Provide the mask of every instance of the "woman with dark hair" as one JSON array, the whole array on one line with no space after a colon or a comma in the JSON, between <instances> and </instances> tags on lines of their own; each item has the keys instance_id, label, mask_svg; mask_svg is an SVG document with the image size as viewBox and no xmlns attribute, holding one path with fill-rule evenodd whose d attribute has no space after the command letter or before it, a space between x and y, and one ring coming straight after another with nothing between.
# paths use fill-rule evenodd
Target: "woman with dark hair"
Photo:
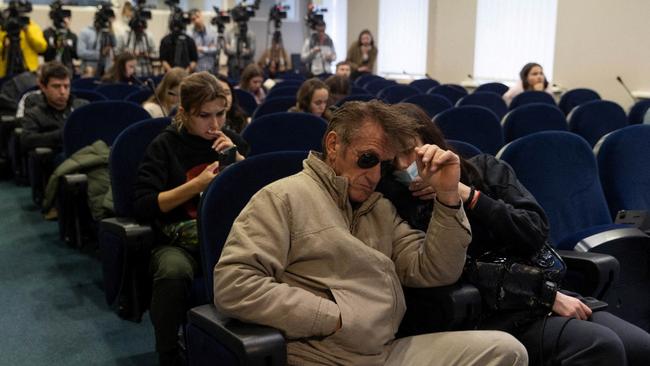
<instances>
[{"instance_id":1,"label":"woman with dark hair","mask_svg":"<svg viewBox=\"0 0 650 366\"><path fill-rule=\"evenodd\" d=\"M244 90L252 94L255 98L258 105L262 103L266 96L265 90L262 86L264 79L264 75L263 71L260 67L255 64L250 64L245 67L241 75L241 79L237 88Z\"/></svg>"},{"instance_id":2,"label":"woman with dark hair","mask_svg":"<svg viewBox=\"0 0 650 366\"><path fill-rule=\"evenodd\" d=\"M179 102L180 83L188 74L186 70L180 67L176 67L167 72L155 90L154 95L150 96L142 105L145 110L154 118L164 117L169 115L173 108L177 106Z\"/></svg>"},{"instance_id":3,"label":"woman with dark hair","mask_svg":"<svg viewBox=\"0 0 650 366\"><path fill-rule=\"evenodd\" d=\"M329 97L329 88L324 82L317 78L312 78L304 81L297 93L297 102L296 106L290 108L288 112L299 112L310 113L322 118L329 119L329 112L327 109Z\"/></svg>"},{"instance_id":4,"label":"woman with dark hair","mask_svg":"<svg viewBox=\"0 0 650 366\"><path fill-rule=\"evenodd\" d=\"M348 49L346 61L352 63L354 72L353 74L353 78L363 73L372 73L374 69L378 51L374 44L374 39L371 32L365 28L359 35L358 40L353 43Z\"/></svg>"},{"instance_id":5,"label":"woman with dark hair","mask_svg":"<svg viewBox=\"0 0 650 366\"><path fill-rule=\"evenodd\" d=\"M504 101L509 105L514 97L526 91L544 91L553 96L552 89L544 74L543 69L539 64L530 62L523 66L519 74L520 80L507 91L503 96Z\"/></svg>"},{"instance_id":6,"label":"woman with dark hair","mask_svg":"<svg viewBox=\"0 0 650 366\"><path fill-rule=\"evenodd\" d=\"M237 95L234 91L234 89L227 77L221 74L216 74L219 84L225 91L228 104L227 109L226 122L225 127L230 129L237 133L241 133L248 123L245 113L239 104Z\"/></svg>"},{"instance_id":7,"label":"woman with dark hair","mask_svg":"<svg viewBox=\"0 0 650 366\"><path fill-rule=\"evenodd\" d=\"M205 71L187 76L180 84L180 104L172 125L163 130L149 145L139 169L134 189L134 211L138 219L152 224L158 243L152 250L150 267L153 278L150 314L155 331L156 347L161 365L178 365L178 330L184 319L188 308L192 280L200 270L198 235L196 223L197 209L200 194L228 163L243 160L247 150L246 144L240 136L224 127L226 118L227 100L225 91L214 76Z\"/></svg>"},{"instance_id":8,"label":"woman with dark hair","mask_svg":"<svg viewBox=\"0 0 650 366\"><path fill-rule=\"evenodd\" d=\"M101 79L102 83L125 83L132 84L136 82L135 77L137 62L136 56L129 52L124 52L115 57L116 58L113 65Z\"/></svg>"},{"instance_id":9,"label":"woman with dark hair","mask_svg":"<svg viewBox=\"0 0 650 366\"><path fill-rule=\"evenodd\" d=\"M543 209L517 179L512 167L485 153L466 160L461 158L461 177L458 190L472 229L472 240L468 249L468 257L465 274L468 281L475 284L481 292L485 306L478 328L508 331L526 346L531 365L559 364L564 365L647 365L650 361L650 335L641 329L605 311L593 311L584 303L579 295L558 290L559 284L529 273L520 273L514 281L515 287L500 286L495 280L489 289L479 276L486 272L474 271L475 265L490 254L501 259L531 257L547 247L548 235L548 223ZM435 200L435 193L431 187L423 185L415 165L415 152L410 150L398 154L393 162L394 171L387 170L377 189L393 202L399 214L414 227L423 230L427 229ZM400 114L417 121L419 138L415 145L433 144L443 149L448 149L440 130L431 122L427 114L413 104L401 103L395 105ZM495 310L485 300L495 293L501 303L510 305L510 310Z\"/></svg>"}]
</instances>

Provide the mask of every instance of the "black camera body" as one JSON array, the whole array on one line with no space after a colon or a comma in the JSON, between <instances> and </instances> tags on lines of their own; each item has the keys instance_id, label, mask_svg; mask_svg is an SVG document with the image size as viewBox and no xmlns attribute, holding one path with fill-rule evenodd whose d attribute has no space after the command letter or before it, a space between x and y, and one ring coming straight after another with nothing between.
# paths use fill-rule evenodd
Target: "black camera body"
<instances>
[{"instance_id":1,"label":"black camera body","mask_svg":"<svg viewBox=\"0 0 650 366\"><path fill-rule=\"evenodd\" d=\"M65 24L64 19L71 17L71 10L67 9L63 9L63 5L61 0L56 0L50 4L50 9L49 16L52 21L53 25L55 29L60 30L65 28Z\"/></svg>"},{"instance_id":2,"label":"black camera body","mask_svg":"<svg viewBox=\"0 0 650 366\"><path fill-rule=\"evenodd\" d=\"M192 22L188 13L183 11L178 5L180 0L166 0L165 4L169 6L171 12L168 25L169 29L172 34L176 34L183 33L188 25Z\"/></svg>"},{"instance_id":3,"label":"black camera body","mask_svg":"<svg viewBox=\"0 0 650 366\"><path fill-rule=\"evenodd\" d=\"M112 7L111 3L107 2L103 2L98 5L98 9L95 14L94 19L94 25L95 29L99 30L106 31L110 28L110 19L116 17Z\"/></svg>"},{"instance_id":4,"label":"black camera body","mask_svg":"<svg viewBox=\"0 0 650 366\"><path fill-rule=\"evenodd\" d=\"M216 15L211 19L211 24L217 28L219 34L223 34L223 33L225 29L225 25L231 21L231 18L228 11L223 11L221 10L217 7L213 7L214 10Z\"/></svg>"},{"instance_id":5,"label":"black camera body","mask_svg":"<svg viewBox=\"0 0 650 366\"><path fill-rule=\"evenodd\" d=\"M21 30L29 24L30 20L26 14L30 13L32 10L32 5L29 1L23 0L12 0L4 11L0 26L7 34L12 39L19 39Z\"/></svg>"},{"instance_id":6,"label":"black camera body","mask_svg":"<svg viewBox=\"0 0 650 366\"><path fill-rule=\"evenodd\" d=\"M135 7L133 16L130 20L128 24L130 28L133 32L143 32L147 27L147 21L152 19L152 15L151 11L145 8L146 0L137 0L136 7Z\"/></svg>"},{"instance_id":7,"label":"black camera body","mask_svg":"<svg viewBox=\"0 0 650 366\"><path fill-rule=\"evenodd\" d=\"M280 29L282 20L287 18L287 11L290 10L290 5L285 5L277 4L270 7L269 17L269 21L274 23L275 29Z\"/></svg>"},{"instance_id":8,"label":"black camera body","mask_svg":"<svg viewBox=\"0 0 650 366\"><path fill-rule=\"evenodd\" d=\"M320 24L324 24L323 13L327 12L327 8L321 8L313 6L309 6L307 14L305 18L307 27L315 31L316 26Z\"/></svg>"}]
</instances>

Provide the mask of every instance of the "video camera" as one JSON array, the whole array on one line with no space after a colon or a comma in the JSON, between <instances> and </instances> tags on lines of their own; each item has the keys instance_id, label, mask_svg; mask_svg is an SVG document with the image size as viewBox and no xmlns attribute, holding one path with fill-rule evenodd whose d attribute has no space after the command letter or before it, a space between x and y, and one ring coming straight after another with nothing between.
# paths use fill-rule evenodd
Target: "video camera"
<instances>
[{"instance_id":1,"label":"video camera","mask_svg":"<svg viewBox=\"0 0 650 366\"><path fill-rule=\"evenodd\" d=\"M30 20L26 15L32 11L32 5L29 1L19 0L12 0L2 14L2 18L0 21L0 26L7 34L11 38L20 38L20 31L29 24Z\"/></svg>"},{"instance_id":2,"label":"video camera","mask_svg":"<svg viewBox=\"0 0 650 366\"><path fill-rule=\"evenodd\" d=\"M270 8L269 17L269 22L273 22L276 29L280 29L282 19L287 19L287 11L291 9L289 5L276 4Z\"/></svg>"},{"instance_id":3,"label":"video camera","mask_svg":"<svg viewBox=\"0 0 650 366\"><path fill-rule=\"evenodd\" d=\"M211 19L211 24L217 28L219 34L223 34L225 27L226 24L230 22L231 19L229 15L228 11L223 11L221 10L217 7L213 7L214 10L216 15Z\"/></svg>"},{"instance_id":4,"label":"video camera","mask_svg":"<svg viewBox=\"0 0 650 366\"><path fill-rule=\"evenodd\" d=\"M191 21L189 14L185 12L178 6L180 0L165 0L165 4L170 7L169 29L171 33L175 34L184 32L187 26Z\"/></svg>"},{"instance_id":5,"label":"video camera","mask_svg":"<svg viewBox=\"0 0 650 366\"><path fill-rule=\"evenodd\" d=\"M244 23L248 22L250 18L255 16L255 10L259 9L260 0L256 0L253 5L246 5L245 1L237 5L230 10L230 14L233 21L239 23Z\"/></svg>"},{"instance_id":6,"label":"video camera","mask_svg":"<svg viewBox=\"0 0 650 366\"><path fill-rule=\"evenodd\" d=\"M153 17L151 11L145 8L146 0L137 0L133 15L128 24L133 32L140 32L144 31L147 27L147 20L149 20Z\"/></svg>"},{"instance_id":7,"label":"video camera","mask_svg":"<svg viewBox=\"0 0 650 366\"><path fill-rule=\"evenodd\" d=\"M110 27L110 19L115 17L115 14L113 10L110 2L103 2L98 5L98 9L94 16L94 25L95 29L100 30L108 30Z\"/></svg>"},{"instance_id":8,"label":"video camera","mask_svg":"<svg viewBox=\"0 0 650 366\"><path fill-rule=\"evenodd\" d=\"M60 30L65 28L65 23L64 18L71 18L71 11L68 9L63 9L63 4L61 0L56 0L50 4L50 9L49 16L55 28Z\"/></svg>"},{"instance_id":9,"label":"video camera","mask_svg":"<svg viewBox=\"0 0 650 366\"><path fill-rule=\"evenodd\" d=\"M312 4L309 4L306 17L305 16L306 24L310 29L315 30L316 26L320 24L324 24L323 13L327 12L327 8L321 8L317 7Z\"/></svg>"}]
</instances>

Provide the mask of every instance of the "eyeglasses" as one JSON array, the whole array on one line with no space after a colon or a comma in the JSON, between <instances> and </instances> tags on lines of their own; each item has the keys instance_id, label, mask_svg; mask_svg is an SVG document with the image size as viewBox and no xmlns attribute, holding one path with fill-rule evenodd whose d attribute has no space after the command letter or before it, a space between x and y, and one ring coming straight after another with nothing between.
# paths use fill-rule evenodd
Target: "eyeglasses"
<instances>
[{"instance_id":1,"label":"eyeglasses","mask_svg":"<svg viewBox=\"0 0 650 366\"><path fill-rule=\"evenodd\" d=\"M358 167L362 169L370 169L374 167L381 162L381 167L382 171L383 171L392 166L392 160L381 161L378 155L370 152L366 152L359 155L357 162Z\"/></svg>"}]
</instances>

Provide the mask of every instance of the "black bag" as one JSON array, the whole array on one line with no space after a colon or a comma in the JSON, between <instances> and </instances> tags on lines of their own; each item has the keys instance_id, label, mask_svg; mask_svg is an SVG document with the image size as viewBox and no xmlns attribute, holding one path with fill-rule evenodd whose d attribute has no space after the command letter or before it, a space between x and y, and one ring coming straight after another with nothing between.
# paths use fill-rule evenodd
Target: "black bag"
<instances>
[{"instance_id":1,"label":"black bag","mask_svg":"<svg viewBox=\"0 0 650 366\"><path fill-rule=\"evenodd\" d=\"M476 258L469 258L465 267L465 274L470 283L476 286L481 293L484 305L491 311L502 311L525 310L542 313L548 312L552 307L555 297L555 293L566 271L566 266L563 260L547 242L537 253L529 258L522 258L507 254L503 251L490 251Z\"/></svg>"}]
</instances>

